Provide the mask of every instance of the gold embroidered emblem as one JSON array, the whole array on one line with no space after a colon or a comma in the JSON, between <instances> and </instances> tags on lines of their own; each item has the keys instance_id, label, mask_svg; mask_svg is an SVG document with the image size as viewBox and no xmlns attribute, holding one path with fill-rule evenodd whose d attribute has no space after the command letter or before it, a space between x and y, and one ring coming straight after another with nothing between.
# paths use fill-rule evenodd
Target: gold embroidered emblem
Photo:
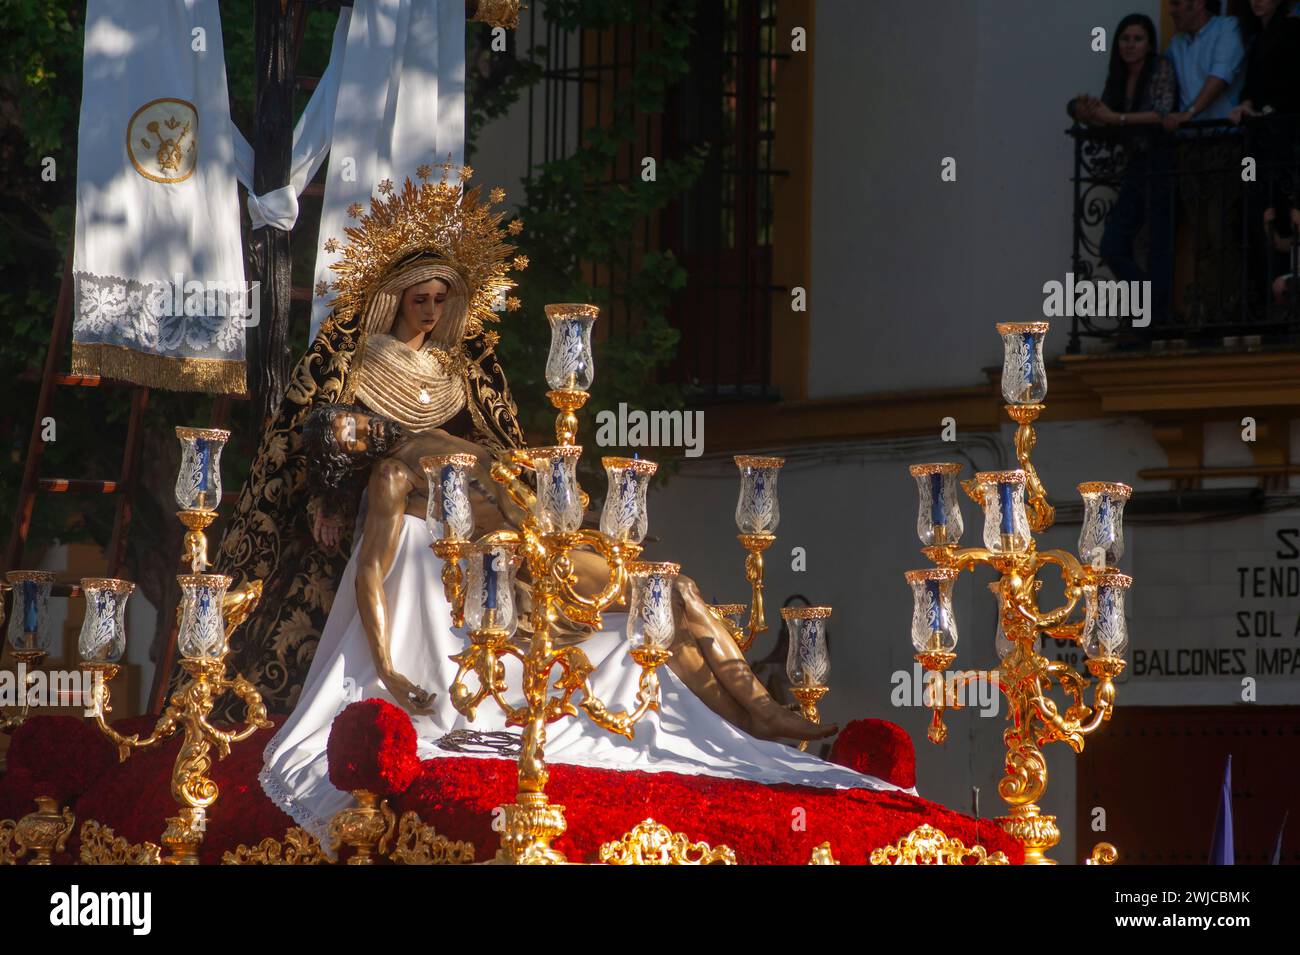
<instances>
[{"instance_id":1,"label":"gold embroidered emblem","mask_svg":"<svg viewBox=\"0 0 1300 955\"><path fill-rule=\"evenodd\" d=\"M183 182L193 174L198 159L198 117L196 107L187 101L171 98L159 98L146 103L135 112L128 123L126 135L127 156L138 173L149 180L164 183Z\"/></svg>"}]
</instances>

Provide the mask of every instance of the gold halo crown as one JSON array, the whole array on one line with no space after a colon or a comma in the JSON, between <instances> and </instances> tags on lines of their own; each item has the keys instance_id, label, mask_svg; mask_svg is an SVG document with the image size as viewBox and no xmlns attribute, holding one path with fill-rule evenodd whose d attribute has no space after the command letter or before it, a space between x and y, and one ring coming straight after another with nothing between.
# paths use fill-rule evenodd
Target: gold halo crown
<instances>
[{"instance_id":1,"label":"gold halo crown","mask_svg":"<svg viewBox=\"0 0 1300 955\"><path fill-rule=\"evenodd\" d=\"M526 268L529 260L504 238L522 231L522 220L515 219L501 227L507 212L490 208L505 201L505 191L494 187L486 203L480 201L481 187L461 188L473 173L471 167L444 162L439 182L429 182L432 169L427 163L417 168L418 186L408 177L399 191L390 178L378 183L378 196L371 197L369 213L364 214L360 203L354 203L346 212L359 223L344 230L348 240L340 259L331 265L337 276L331 283L322 282L316 292L323 295L332 288L337 294L330 304L335 313L343 316L365 306L368 292L397 264L419 253L432 253L459 272L469 289L465 338L472 338L484 331L485 323L500 321L495 309L502 296L517 284L507 273ZM326 252L340 251L339 239L331 237L323 244ZM521 306L518 297L506 297L505 308L512 312ZM458 182L448 182L448 171L458 167Z\"/></svg>"}]
</instances>

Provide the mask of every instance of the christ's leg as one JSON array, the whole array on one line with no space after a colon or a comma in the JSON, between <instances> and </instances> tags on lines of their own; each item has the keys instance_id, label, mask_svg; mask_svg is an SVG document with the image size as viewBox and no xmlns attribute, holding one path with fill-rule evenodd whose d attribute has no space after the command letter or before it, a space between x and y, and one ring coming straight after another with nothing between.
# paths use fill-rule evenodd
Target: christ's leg
<instances>
[{"instance_id":1,"label":"christ's leg","mask_svg":"<svg viewBox=\"0 0 1300 955\"><path fill-rule=\"evenodd\" d=\"M721 686L749 714L751 726L747 728L750 733L761 738L819 739L832 735L839 729L836 725L814 724L800 714L777 703L758 679L722 622L710 612L693 579L682 575L676 579L675 593L678 603L678 629L689 632L710 670Z\"/></svg>"},{"instance_id":2,"label":"christ's leg","mask_svg":"<svg viewBox=\"0 0 1300 955\"><path fill-rule=\"evenodd\" d=\"M688 577L678 576L674 597L676 636L668 666L704 703L721 716L752 735L768 739L814 739L832 735L838 727L815 724L776 702L755 675L722 622L711 614L694 581ZM608 565L600 555L587 551L574 551L571 556L579 593L589 597L600 591L608 577Z\"/></svg>"}]
</instances>

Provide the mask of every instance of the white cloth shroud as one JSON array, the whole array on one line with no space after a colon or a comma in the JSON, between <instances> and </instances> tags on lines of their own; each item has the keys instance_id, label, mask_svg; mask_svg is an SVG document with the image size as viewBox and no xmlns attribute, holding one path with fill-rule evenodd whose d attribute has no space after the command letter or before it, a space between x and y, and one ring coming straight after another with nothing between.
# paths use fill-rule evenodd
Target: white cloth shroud
<instances>
[{"instance_id":1,"label":"white cloth shroud","mask_svg":"<svg viewBox=\"0 0 1300 955\"><path fill-rule=\"evenodd\" d=\"M291 228L297 216L297 200L327 154L331 157L318 236L310 337L314 339L333 299L333 292L319 290L334 277L329 265L340 257L322 247L331 236L346 244L345 228L354 222L346 212L355 202L368 212L370 199L381 182L390 178L397 189L408 176L414 180L421 164L463 163L465 119L465 12L463 0L357 0L354 8L341 10L328 66L295 128L290 184L260 197L250 195L249 210L255 228L268 223L282 229ZM239 144L241 180L252 190L252 149L243 141Z\"/></svg>"},{"instance_id":2,"label":"white cloth shroud","mask_svg":"<svg viewBox=\"0 0 1300 955\"><path fill-rule=\"evenodd\" d=\"M632 741L599 728L584 714L549 725L545 753L548 762L621 770L658 771L834 788L899 789L875 777L864 775L781 744L755 739L718 716L666 667L660 667L661 708L637 723ZM325 845L331 816L353 803L352 795L335 789L328 780L327 743L332 720L350 703L375 697L397 703L379 681L357 609L355 582L359 535L294 711L267 746L259 780L270 798ZM449 658L468 644L464 631L450 625L450 607L440 583L442 563L428 545L428 531L422 518L406 515L395 558L384 583L390 626L390 651L396 670L436 696L433 715L413 717L421 760L447 756L501 757L492 751L455 751L440 747L437 741L455 729L498 734L506 730L503 715L490 698L481 704L472 723L453 708L448 691L458 668ZM590 678L593 691L613 709L634 707L640 669L628 656L623 628L626 614L604 614L605 628L581 644L595 668ZM520 703L520 669L516 660L506 660L507 698Z\"/></svg>"},{"instance_id":3,"label":"white cloth shroud","mask_svg":"<svg viewBox=\"0 0 1300 955\"><path fill-rule=\"evenodd\" d=\"M83 91L77 149L77 202L74 253L73 372L106 374L157 387L242 393L244 389L244 319L248 315L233 148L219 8L213 0L88 0L85 34Z\"/></svg>"}]
</instances>

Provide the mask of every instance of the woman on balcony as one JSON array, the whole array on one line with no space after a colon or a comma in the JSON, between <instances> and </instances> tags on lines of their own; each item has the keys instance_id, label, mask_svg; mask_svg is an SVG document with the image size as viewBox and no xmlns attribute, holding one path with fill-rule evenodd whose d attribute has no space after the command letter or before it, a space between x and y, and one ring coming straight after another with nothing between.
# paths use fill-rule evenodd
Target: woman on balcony
<instances>
[{"instance_id":1,"label":"woman on balcony","mask_svg":"<svg viewBox=\"0 0 1300 955\"><path fill-rule=\"evenodd\" d=\"M1151 281L1153 317L1158 321L1168 316L1171 284L1173 222L1171 164L1168 151L1152 145L1150 137L1131 135L1123 143L1130 154L1117 200L1109 213L1100 246L1101 257L1119 281ZM1178 100L1177 80L1172 63L1159 53L1155 26L1147 15L1132 14L1122 19L1114 32L1108 73L1101 98L1082 93L1067 104L1067 111L1077 123L1094 126L1145 127L1156 130L1176 107ZM1144 271L1134 256L1134 238L1147 224L1150 238L1148 269Z\"/></svg>"}]
</instances>

